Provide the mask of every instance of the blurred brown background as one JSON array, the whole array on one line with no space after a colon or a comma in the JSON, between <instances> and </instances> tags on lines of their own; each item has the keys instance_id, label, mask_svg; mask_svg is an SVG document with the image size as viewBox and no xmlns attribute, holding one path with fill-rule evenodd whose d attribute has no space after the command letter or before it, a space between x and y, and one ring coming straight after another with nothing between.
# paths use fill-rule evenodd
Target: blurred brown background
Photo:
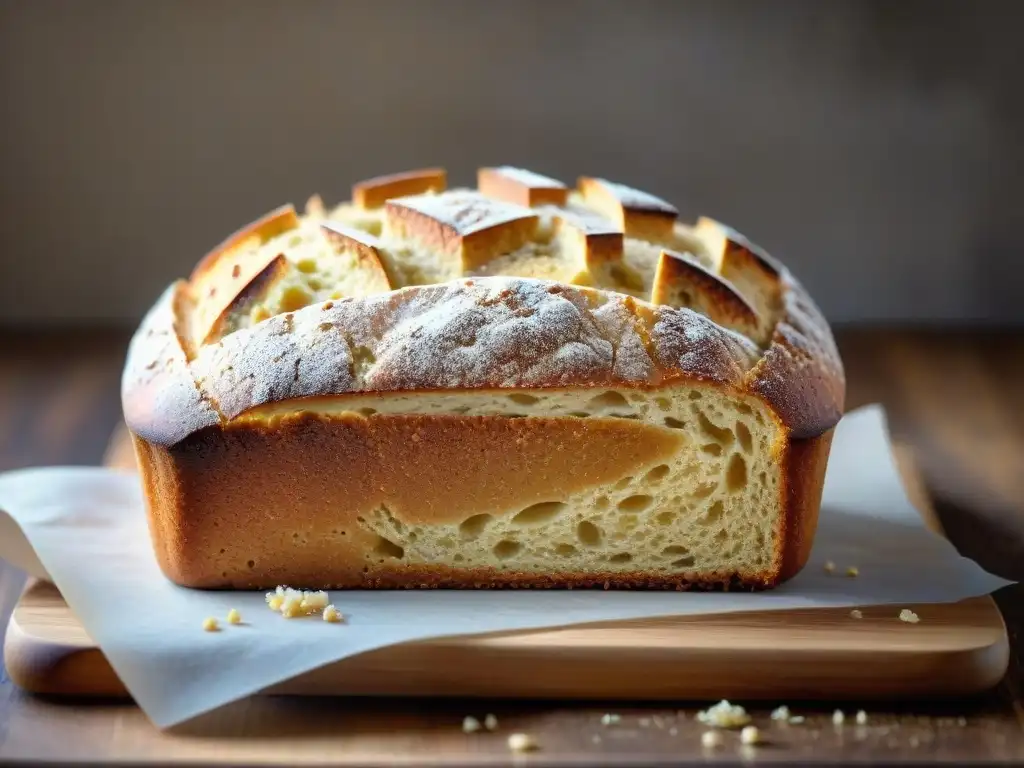
<instances>
[{"instance_id":1,"label":"blurred brown background","mask_svg":"<svg viewBox=\"0 0 1024 768\"><path fill-rule=\"evenodd\" d=\"M568 180L596 172L674 200L688 218L703 212L725 219L789 263L834 321L935 320L1010 322L1024 321L1024 261L1021 257L1024 85L1019 38L1024 2L686 1L538 1L216 2L0 1L0 279L0 322L97 320L133 322L162 289L230 230L283 201L301 202L315 190L336 201L361 177L428 164L446 165L456 182L469 182L478 164L515 163Z\"/></svg>"}]
</instances>

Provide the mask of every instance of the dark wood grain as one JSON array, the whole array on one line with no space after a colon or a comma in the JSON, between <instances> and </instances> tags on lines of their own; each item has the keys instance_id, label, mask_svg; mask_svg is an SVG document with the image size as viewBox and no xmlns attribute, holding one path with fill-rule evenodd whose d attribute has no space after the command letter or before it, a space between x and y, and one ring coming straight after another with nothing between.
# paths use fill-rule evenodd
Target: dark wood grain
<instances>
[{"instance_id":1,"label":"dark wood grain","mask_svg":"<svg viewBox=\"0 0 1024 768\"><path fill-rule=\"evenodd\" d=\"M675 708L620 702L603 707L544 702L374 701L259 699L240 703L167 734L148 734L143 717L133 705L58 703L23 695L4 678L0 683L0 759L64 761L72 743L79 758L103 763L115 757L131 762L159 762L187 739L194 762L213 763L229 743L244 741L253 762L287 765L293 756L274 749L274 721L284 713L303 715L314 755L318 732L344 733L347 749L321 759L349 763L509 763L504 737L514 729L532 733L544 747L529 760L538 764L690 764L704 762L693 712L703 703L681 703ZM1024 333L998 332L894 331L873 329L840 331L839 338L849 377L849 407L880 401L886 406L894 438L912 447L945 530L961 552L1007 578L1024 580ZM711 758L720 763L795 761L808 763L1013 762L1024 760L1024 708L1021 657L1024 650L1024 587L1012 586L995 595L1011 632L1012 652L1010 671L996 691L974 699L903 703L863 702L870 715L868 727L833 728L830 707L787 701L791 708L809 716L806 725L772 729L773 744L745 753L734 737ZM117 387L126 336L120 333L0 334L0 471L35 464L99 464L110 432L119 418ZM502 733L469 737L459 731L463 715L496 712ZM20 587L20 575L0 565L0 628ZM600 724L603 712L621 713L623 721L610 727ZM768 728L767 712L759 711L756 718Z\"/></svg>"}]
</instances>

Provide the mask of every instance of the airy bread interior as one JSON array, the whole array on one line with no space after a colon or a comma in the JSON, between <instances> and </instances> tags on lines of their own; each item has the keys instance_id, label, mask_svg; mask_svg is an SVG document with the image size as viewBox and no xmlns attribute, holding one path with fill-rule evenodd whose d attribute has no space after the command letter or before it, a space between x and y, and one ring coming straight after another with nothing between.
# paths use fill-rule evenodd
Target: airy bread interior
<instances>
[{"instance_id":1,"label":"airy bread interior","mask_svg":"<svg viewBox=\"0 0 1024 768\"><path fill-rule=\"evenodd\" d=\"M499 509L440 524L407 524L400 510L381 507L358 522L378 536L377 545L364 556L375 565L392 561L532 572L562 570L576 573L643 572L666 574L761 571L772 563L780 509L778 464L772 461L773 447L780 434L776 419L760 400L725 397L710 387L684 385L655 393L625 389L496 391L451 394L421 393L325 398L303 403L300 409L326 416L351 412L370 419L393 413L444 414L453 416L558 417L569 419L632 419L670 431L683 437L674 456L633 474L568 496L548 499L522 508ZM237 419L240 423L266 422L296 411L295 402L260 407Z\"/></svg>"}]
</instances>

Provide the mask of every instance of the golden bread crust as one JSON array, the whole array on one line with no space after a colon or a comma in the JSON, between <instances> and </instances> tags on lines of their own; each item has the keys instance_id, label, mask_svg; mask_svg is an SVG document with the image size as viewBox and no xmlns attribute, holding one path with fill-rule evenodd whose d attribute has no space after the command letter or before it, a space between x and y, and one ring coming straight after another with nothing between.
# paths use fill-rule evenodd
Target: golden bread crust
<instances>
[{"instance_id":1,"label":"golden bread crust","mask_svg":"<svg viewBox=\"0 0 1024 768\"><path fill-rule=\"evenodd\" d=\"M517 250L529 241L536 231L538 218L532 209L496 200L475 192L466 192L444 198L433 195L412 196L389 200L386 204L386 215L389 228L424 247L437 250L454 260L461 270L470 270L486 264L495 254Z\"/></svg>"},{"instance_id":2,"label":"golden bread crust","mask_svg":"<svg viewBox=\"0 0 1024 768\"><path fill-rule=\"evenodd\" d=\"M229 322L290 265L272 238L304 224L288 205L236 232L201 261L190 281L172 284L146 317L131 344L122 383L125 418L134 437L158 560L170 579L187 586L253 588L284 582L333 587L586 586L669 588L772 586L800 571L810 551L832 431L844 411L845 380L838 350L822 313L787 269L733 230L707 218L683 228L673 207L659 198L602 179L584 178L574 197L557 180L502 166L480 171L480 191L443 191L447 180L440 168L382 177L355 185L354 204L384 223L381 238L336 222L317 197L307 214L338 253L352 254L365 293L311 304L240 327ZM757 401L778 431L770 456L779 473L777 526L770 563L719 572L546 569L540 572L479 566L460 568L374 558L374 533L351 520L382 508L401 510L402 519L432 525L484 511L527 506L639 473L681 445L672 430L623 418L381 413L368 419L342 411L345 397L433 392L447 396L514 390L519 393L605 388L654 400L698 384L732 402ZM616 286L614 269L628 266L645 279L650 302L608 288L497 274L477 278L466 274L508 254L560 253L574 282ZM403 247L424 260L421 268L459 276L430 284L412 284L388 270ZM658 248L648 268L637 240ZM246 416L277 404L276 416ZM672 299L693 288L701 300ZM310 539L297 550L292 534ZM340 410L317 412L333 402Z\"/></svg>"},{"instance_id":3,"label":"golden bread crust","mask_svg":"<svg viewBox=\"0 0 1024 768\"><path fill-rule=\"evenodd\" d=\"M651 194L600 178L580 177L579 187L585 201L621 227L626 236L657 242L665 242L671 239L673 227L678 217L678 211L669 203Z\"/></svg>"},{"instance_id":4,"label":"golden bread crust","mask_svg":"<svg viewBox=\"0 0 1024 768\"><path fill-rule=\"evenodd\" d=\"M665 249L660 254L652 291L652 303L676 307L692 307L718 324L756 341L759 337L759 317L757 312L743 296L728 282L711 272L695 260L673 251Z\"/></svg>"},{"instance_id":5,"label":"golden bread crust","mask_svg":"<svg viewBox=\"0 0 1024 768\"><path fill-rule=\"evenodd\" d=\"M445 190L447 185L447 175L445 170L440 168L427 168L407 172L385 175L356 183L352 189L352 200L357 207L366 210L381 208L389 199L411 195L417 195L429 192L439 192Z\"/></svg>"},{"instance_id":6,"label":"golden bread crust","mask_svg":"<svg viewBox=\"0 0 1024 768\"><path fill-rule=\"evenodd\" d=\"M357 263L358 270L362 272L365 292L369 294L386 292L392 290L394 277L388 274L380 252L378 239L372 235L337 223L324 221L321 228L328 240L338 252L347 252L353 255Z\"/></svg>"},{"instance_id":7,"label":"golden bread crust","mask_svg":"<svg viewBox=\"0 0 1024 768\"><path fill-rule=\"evenodd\" d=\"M478 190L485 196L527 207L534 207L543 205L564 206L568 200L569 191L563 183L545 176L521 169L505 166L494 168L483 168L478 170Z\"/></svg>"}]
</instances>

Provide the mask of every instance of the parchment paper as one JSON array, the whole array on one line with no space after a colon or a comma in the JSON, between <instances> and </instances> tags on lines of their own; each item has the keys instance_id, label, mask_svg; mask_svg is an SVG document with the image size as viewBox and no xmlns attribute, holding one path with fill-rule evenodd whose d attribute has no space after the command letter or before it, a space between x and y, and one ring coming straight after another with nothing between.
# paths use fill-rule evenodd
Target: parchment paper
<instances>
[{"instance_id":1,"label":"parchment paper","mask_svg":"<svg viewBox=\"0 0 1024 768\"><path fill-rule=\"evenodd\" d=\"M709 594L596 591L333 591L330 598L349 617L346 624L328 624L319 619L285 620L265 607L263 593L212 593L177 588L162 576L151 553L137 478L132 474L97 468L43 468L0 474L0 541L0 556L38 576L52 579L144 711L160 728L172 725L322 665L372 649L416 639L658 616L814 607L949 602L985 594L1008 583L960 556L946 540L928 531L904 492L891 455L882 409L872 406L847 415L837 429L826 480L819 528L810 563L799 576L777 590L759 594ZM205 616L223 618L232 606L239 609L248 625L207 634L200 627ZM842 575L848 564L860 568L857 579ZM822 566L829 559L837 564L837 573L829 576Z\"/></svg>"}]
</instances>

